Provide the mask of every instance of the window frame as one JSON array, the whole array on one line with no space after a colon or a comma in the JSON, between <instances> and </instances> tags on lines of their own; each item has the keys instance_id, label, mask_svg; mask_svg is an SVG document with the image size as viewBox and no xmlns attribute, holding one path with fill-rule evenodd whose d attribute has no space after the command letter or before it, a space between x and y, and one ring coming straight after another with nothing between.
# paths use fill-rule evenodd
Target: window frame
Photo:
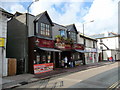
<instances>
[{"instance_id":1,"label":"window frame","mask_svg":"<svg viewBox=\"0 0 120 90\"><path fill-rule=\"evenodd\" d=\"M71 30L70 34L70 38L75 42L77 41L77 36L76 32L72 32Z\"/></svg>"},{"instance_id":2,"label":"window frame","mask_svg":"<svg viewBox=\"0 0 120 90\"><path fill-rule=\"evenodd\" d=\"M51 37L51 26L48 24L41 22L40 25L40 35L48 37Z\"/></svg>"},{"instance_id":3,"label":"window frame","mask_svg":"<svg viewBox=\"0 0 120 90\"><path fill-rule=\"evenodd\" d=\"M65 37L66 37L66 33L64 29L60 29L60 36ZM64 35L61 34L62 31L64 31Z\"/></svg>"}]
</instances>

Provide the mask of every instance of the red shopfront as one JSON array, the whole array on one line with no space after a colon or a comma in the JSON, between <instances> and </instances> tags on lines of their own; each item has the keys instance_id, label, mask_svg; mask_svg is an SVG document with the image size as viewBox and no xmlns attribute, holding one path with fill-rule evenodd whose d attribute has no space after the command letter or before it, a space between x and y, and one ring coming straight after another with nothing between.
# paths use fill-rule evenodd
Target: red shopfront
<instances>
[{"instance_id":1,"label":"red shopfront","mask_svg":"<svg viewBox=\"0 0 120 90\"><path fill-rule=\"evenodd\" d=\"M29 47L30 50L29 53L31 52L32 52L31 54L33 53L33 55L31 55L29 54L29 59L31 62L33 66L32 70L34 74L38 74L51 71L52 70L56 67L56 63L57 59L59 61L60 58L59 53L62 51L55 49L54 48L54 41L52 40L45 39L32 37L29 41L32 43L34 43L34 45L32 45L34 46L28 45L32 47ZM54 58L57 57L54 55L58 54L58 58Z\"/></svg>"},{"instance_id":2,"label":"red shopfront","mask_svg":"<svg viewBox=\"0 0 120 90\"><path fill-rule=\"evenodd\" d=\"M74 66L76 66L82 64L84 61L84 45L80 44L74 44L70 45L72 44L59 43L55 43L55 46L56 48L61 50L62 51L61 56L61 60L63 60L66 56L68 59L68 63L71 62L73 62Z\"/></svg>"},{"instance_id":3,"label":"red shopfront","mask_svg":"<svg viewBox=\"0 0 120 90\"><path fill-rule=\"evenodd\" d=\"M68 64L71 60L72 50L72 45L71 44L59 43L55 43L55 48L60 49L62 51L61 54L61 60L58 62L61 62L60 64L62 68L62 60L64 60L65 57L69 58L68 59Z\"/></svg>"}]
</instances>

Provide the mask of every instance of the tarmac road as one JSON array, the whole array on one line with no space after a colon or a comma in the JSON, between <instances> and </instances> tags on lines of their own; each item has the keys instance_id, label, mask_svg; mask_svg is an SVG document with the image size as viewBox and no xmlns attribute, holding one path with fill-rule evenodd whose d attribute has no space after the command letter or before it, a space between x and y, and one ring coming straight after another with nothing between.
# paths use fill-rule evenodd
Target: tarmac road
<instances>
[{"instance_id":1,"label":"tarmac road","mask_svg":"<svg viewBox=\"0 0 120 90\"><path fill-rule=\"evenodd\" d=\"M117 84L116 83L120 80L120 76L117 75L120 75L120 66L119 68L115 68L107 71L94 76L90 78L80 82L76 84L69 87L70 88L104 88L102 89L109 88L115 88L115 83L117 87Z\"/></svg>"}]
</instances>

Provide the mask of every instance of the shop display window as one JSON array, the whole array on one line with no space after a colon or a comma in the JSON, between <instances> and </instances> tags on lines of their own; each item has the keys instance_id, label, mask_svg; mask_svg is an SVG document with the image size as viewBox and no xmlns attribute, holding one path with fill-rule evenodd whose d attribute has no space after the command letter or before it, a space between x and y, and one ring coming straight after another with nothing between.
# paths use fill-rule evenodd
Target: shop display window
<instances>
[{"instance_id":1,"label":"shop display window","mask_svg":"<svg viewBox=\"0 0 120 90\"><path fill-rule=\"evenodd\" d=\"M51 55L53 53L49 52L43 52L41 53L36 55L36 60L34 60L34 64L39 64L48 63L52 63L53 61Z\"/></svg>"}]
</instances>

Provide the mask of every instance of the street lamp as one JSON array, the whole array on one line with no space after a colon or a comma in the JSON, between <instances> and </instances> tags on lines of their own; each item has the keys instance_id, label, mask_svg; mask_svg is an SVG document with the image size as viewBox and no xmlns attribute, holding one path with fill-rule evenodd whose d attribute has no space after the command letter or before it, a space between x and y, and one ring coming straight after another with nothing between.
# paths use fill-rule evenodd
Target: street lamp
<instances>
[{"instance_id":1,"label":"street lamp","mask_svg":"<svg viewBox=\"0 0 120 90\"><path fill-rule=\"evenodd\" d=\"M31 5L35 2L39 1L40 0L36 0L32 2L31 2L27 9L27 13L29 13L29 9Z\"/></svg>"},{"instance_id":2,"label":"street lamp","mask_svg":"<svg viewBox=\"0 0 120 90\"><path fill-rule=\"evenodd\" d=\"M84 45L85 47L85 43L84 32L84 25L87 23L94 22L94 20L91 21L83 23L83 37ZM84 56L83 63L85 65L86 65L85 56L84 54L83 58Z\"/></svg>"},{"instance_id":3,"label":"street lamp","mask_svg":"<svg viewBox=\"0 0 120 90\"><path fill-rule=\"evenodd\" d=\"M24 45L24 55L26 56L24 56L26 60L25 61L25 66L26 64L25 68L25 72L29 71L28 70L27 66L28 68L28 36L29 24L29 9L31 5L35 2L39 1L40 0L36 0L32 2L31 2L27 8L26 21L26 42L25 40L26 45Z\"/></svg>"}]
</instances>

